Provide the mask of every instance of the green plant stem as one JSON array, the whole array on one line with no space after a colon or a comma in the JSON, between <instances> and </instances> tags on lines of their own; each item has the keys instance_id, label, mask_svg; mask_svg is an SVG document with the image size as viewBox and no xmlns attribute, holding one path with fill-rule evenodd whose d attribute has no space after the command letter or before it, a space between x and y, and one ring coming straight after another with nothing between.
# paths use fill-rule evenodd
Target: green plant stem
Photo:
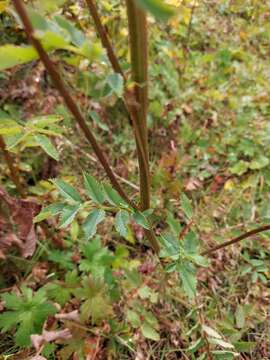
<instances>
[{"instance_id":1,"label":"green plant stem","mask_svg":"<svg viewBox=\"0 0 270 360\"><path fill-rule=\"evenodd\" d=\"M134 87L134 98L138 105L138 106L134 108L134 115L139 134L142 144L144 155L144 160L141 153L138 152L140 172L140 197L141 209L144 210L150 208L150 177L149 164L148 141L147 121L148 101L148 88L147 84L148 80L148 67L147 34L147 20L145 12L136 6L133 0L126 0L128 20L130 45L132 78L135 84Z\"/></svg>"},{"instance_id":2,"label":"green plant stem","mask_svg":"<svg viewBox=\"0 0 270 360\"><path fill-rule=\"evenodd\" d=\"M6 145L4 140L2 136L0 134L0 149L1 149L7 165L9 169L9 174L11 179L15 185L18 192L23 198L24 194L23 188L20 182L19 175L18 177L18 172L17 168L13 165L14 163L14 161L10 154L6 149Z\"/></svg>"},{"instance_id":3,"label":"green plant stem","mask_svg":"<svg viewBox=\"0 0 270 360\"><path fill-rule=\"evenodd\" d=\"M216 251L226 247L230 245L234 244L242 240L257 234L265 231L269 231L270 229L270 225L266 225L255 229L254 229L239 236L231 240L225 242L212 248L205 251L201 253L202 256L207 255L209 255Z\"/></svg>"},{"instance_id":4,"label":"green plant stem","mask_svg":"<svg viewBox=\"0 0 270 360\"><path fill-rule=\"evenodd\" d=\"M94 0L86 0L90 15L93 19L96 29L97 33L101 40L103 46L107 53L107 55L114 71L120 74L123 78L126 84L126 79L116 56L111 42L108 36L107 32L102 23ZM132 92L125 89L123 97L123 102L133 127L135 135L137 149L138 155L138 159L140 159L141 167L146 170L144 172L148 171L148 165L147 154L144 149L136 114L136 108L138 105L137 101Z\"/></svg>"},{"instance_id":5,"label":"green plant stem","mask_svg":"<svg viewBox=\"0 0 270 360\"><path fill-rule=\"evenodd\" d=\"M50 59L47 53L41 44L37 39L34 34L34 30L24 6L21 0L13 0L13 3L20 18L24 26L27 36L29 40L33 45L37 52L47 71L51 77L55 86L63 98L67 107L73 115L76 121L85 135L85 136L90 143L97 157L102 165L114 188L115 188L122 198L126 200L132 207L136 207L126 194L118 181L115 176L107 160L90 129L87 125L85 120L78 107L70 94L63 81L59 73L56 69L53 63Z\"/></svg>"}]
</instances>

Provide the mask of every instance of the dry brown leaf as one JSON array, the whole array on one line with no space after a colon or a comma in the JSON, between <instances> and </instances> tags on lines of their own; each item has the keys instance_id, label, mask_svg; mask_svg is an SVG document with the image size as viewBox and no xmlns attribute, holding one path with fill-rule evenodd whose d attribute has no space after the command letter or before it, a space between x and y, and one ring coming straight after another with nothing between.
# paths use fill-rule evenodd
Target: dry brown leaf
<instances>
[{"instance_id":1,"label":"dry brown leaf","mask_svg":"<svg viewBox=\"0 0 270 360\"><path fill-rule=\"evenodd\" d=\"M64 313L56 314L55 317L56 319L63 320L68 320L78 322L80 321L80 318L78 310L74 310L74 311L68 313Z\"/></svg>"},{"instance_id":2,"label":"dry brown leaf","mask_svg":"<svg viewBox=\"0 0 270 360\"><path fill-rule=\"evenodd\" d=\"M0 196L1 204L5 203L8 213L5 220L4 215L1 215L0 222L0 256L3 257L6 250L13 245L18 247L23 257L28 257L34 254L37 238L33 222L33 218L40 210L40 206L32 201L19 199L12 197L0 186ZM14 226L17 230L16 233L13 233Z\"/></svg>"},{"instance_id":3,"label":"dry brown leaf","mask_svg":"<svg viewBox=\"0 0 270 360\"><path fill-rule=\"evenodd\" d=\"M36 350L37 351L39 351L43 343L47 343L52 342L58 340L69 340L72 336L72 335L69 329L62 329L64 330L54 331L49 331L43 330L43 331L41 335L35 334L31 335L31 338L32 344Z\"/></svg>"}]
</instances>

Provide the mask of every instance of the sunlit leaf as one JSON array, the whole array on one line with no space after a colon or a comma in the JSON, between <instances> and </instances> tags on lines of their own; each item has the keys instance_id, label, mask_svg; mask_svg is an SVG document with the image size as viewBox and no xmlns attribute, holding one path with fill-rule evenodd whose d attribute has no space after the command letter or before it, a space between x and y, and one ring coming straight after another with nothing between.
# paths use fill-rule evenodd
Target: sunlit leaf
<instances>
[{"instance_id":1,"label":"sunlit leaf","mask_svg":"<svg viewBox=\"0 0 270 360\"><path fill-rule=\"evenodd\" d=\"M148 11L155 17L159 20L161 20L166 21L176 13L176 9L170 5L166 4L165 1L161 0L136 0L137 4L143 8L144 10Z\"/></svg>"},{"instance_id":2,"label":"sunlit leaf","mask_svg":"<svg viewBox=\"0 0 270 360\"><path fill-rule=\"evenodd\" d=\"M38 145L39 144L44 151L51 157L57 161L59 161L59 155L56 149L48 137L44 135L37 134L33 136L36 141Z\"/></svg>"}]
</instances>

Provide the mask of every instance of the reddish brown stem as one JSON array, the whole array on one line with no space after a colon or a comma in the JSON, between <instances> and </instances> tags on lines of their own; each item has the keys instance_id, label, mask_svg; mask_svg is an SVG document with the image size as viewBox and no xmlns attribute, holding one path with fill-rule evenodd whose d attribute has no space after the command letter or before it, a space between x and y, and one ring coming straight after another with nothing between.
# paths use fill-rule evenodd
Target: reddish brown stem
<instances>
[{"instance_id":1,"label":"reddish brown stem","mask_svg":"<svg viewBox=\"0 0 270 360\"><path fill-rule=\"evenodd\" d=\"M139 157L138 156L140 171L140 186L141 208L143 210L150 208L150 179L149 164L148 141L147 116L148 108L148 57L147 18L145 12L138 7L134 0L126 0L128 20L130 46L131 60L132 79L135 83L134 90L135 99L139 106L134 109L134 114L136 126L138 130L139 136L142 143L142 153L143 154L138 153Z\"/></svg>"},{"instance_id":2,"label":"reddish brown stem","mask_svg":"<svg viewBox=\"0 0 270 360\"><path fill-rule=\"evenodd\" d=\"M24 196L24 191L19 179L18 172L17 168L13 165L14 161L10 154L6 149L6 145L2 136L0 134L0 147L3 153L4 158L9 169L9 174L11 179L15 185L18 192L21 196Z\"/></svg>"},{"instance_id":3,"label":"reddish brown stem","mask_svg":"<svg viewBox=\"0 0 270 360\"><path fill-rule=\"evenodd\" d=\"M236 243L242 240L250 237L259 233L270 230L270 225L267 225L254 229L239 236L233 239L216 246L201 253L201 255L208 255L216 251L228 246Z\"/></svg>"},{"instance_id":4,"label":"reddish brown stem","mask_svg":"<svg viewBox=\"0 0 270 360\"><path fill-rule=\"evenodd\" d=\"M124 105L127 111L134 130L140 167L140 173L144 173L141 175L141 183L143 181L145 185L146 180L143 180L142 179L148 178L144 175L149 172L148 159L147 161L148 156L145 152L143 141L143 137L141 135L141 131L137 117L137 113L140 105L137 101L136 95L131 91L125 90L123 98ZM102 23L94 0L86 0L87 5L91 16L93 18L97 33L101 40L103 46L107 53L107 55L114 71L122 76L126 83L126 79L124 73L122 70L114 51L112 44L108 35Z\"/></svg>"},{"instance_id":5,"label":"reddish brown stem","mask_svg":"<svg viewBox=\"0 0 270 360\"><path fill-rule=\"evenodd\" d=\"M56 69L53 63L50 59L47 53L44 49L40 42L36 38L34 34L34 30L24 6L21 0L13 0L14 5L19 16L24 26L27 36L29 40L33 45L37 52L47 71L51 77L55 86L63 98L68 108L73 115L76 121L82 130L85 136L92 146L94 151L96 155L103 167L111 182L113 186L118 192L122 198L126 200L132 207L136 207L135 206L128 197L125 193L115 176L106 158L91 131L87 125L85 120L78 107L70 94L63 81L59 73Z\"/></svg>"},{"instance_id":6,"label":"reddish brown stem","mask_svg":"<svg viewBox=\"0 0 270 360\"><path fill-rule=\"evenodd\" d=\"M94 21L95 26L98 34L101 40L102 44L106 51L108 57L115 72L121 74L123 78L125 78L124 74L121 68L110 41L106 31L100 19L95 2L94 0L85 0L87 4L90 13Z\"/></svg>"}]
</instances>

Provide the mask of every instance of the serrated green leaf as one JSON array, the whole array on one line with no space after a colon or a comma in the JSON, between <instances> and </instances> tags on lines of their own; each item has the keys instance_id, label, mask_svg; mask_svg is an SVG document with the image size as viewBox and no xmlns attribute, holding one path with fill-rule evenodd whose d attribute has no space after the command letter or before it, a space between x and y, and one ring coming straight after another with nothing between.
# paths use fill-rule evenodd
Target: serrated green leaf
<instances>
[{"instance_id":1,"label":"serrated green leaf","mask_svg":"<svg viewBox=\"0 0 270 360\"><path fill-rule=\"evenodd\" d=\"M35 133L34 138L35 140L46 153L51 157L57 161L59 161L59 155L56 149L48 137L44 135L36 134Z\"/></svg>"},{"instance_id":2,"label":"serrated green leaf","mask_svg":"<svg viewBox=\"0 0 270 360\"><path fill-rule=\"evenodd\" d=\"M38 215L34 217L33 222L33 223L37 223L49 218L50 216L51 218L52 214L50 211L41 211Z\"/></svg>"},{"instance_id":3,"label":"serrated green leaf","mask_svg":"<svg viewBox=\"0 0 270 360\"><path fill-rule=\"evenodd\" d=\"M106 214L104 210L100 209L95 209L88 215L83 225L83 228L87 239L89 239L93 237L96 233L97 229L97 225L103 221L105 217Z\"/></svg>"},{"instance_id":4,"label":"serrated green leaf","mask_svg":"<svg viewBox=\"0 0 270 360\"><path fill-rule=\"evenodd\" d=\"M137 211L138 212L134 212L133 217L136 223L144 228L149 230L150 228L149 222L148 221L145 215L141 212Z\"/></svg>"},{"instance_id":5,"label":"serrated green leaf","mask_svg":"<svg viewBox=\"0 0 270 360\"><path fill-rule=\"evenodd\" d=\"M84 183L87 195L96 203L99 204L103 204L103 203L105 199L103 189L101 186L94 177L86 173L85 172L83 176L84 178Z\"/></svg>"},{"instance_id":6,"label":"serrated green leaf","mask_svg":"<svg viewBox=\"0 0 270 360\"><path fill-rule=\"evenodd\" d=\"M14 316L14 312L10 311L6 311L6 312L0 314L0 328L2 333L9 331L13 326L18 325L16 324L20 322L20 320L18 317Z\"/></svg>"},{"instance_id":7,"label":"serrated green leaf","mask_svg":"<svg viewBox=\"0 0 270 360\"><path fill-rule=\"evenodd\" d=\"M114 74L110 74L107 78L107 82L109 85L112 91L119 97L121 97L123 93L124 87L124 83L123 78L120 74L116 73L112 73Z\"/></svg>"},{"instance_id":8,"label":"serrated green leaf","mask_svg":"<svg viewBox=\"0 0 270 360\"><path fill-rule=\"evenodd\" d=\"M190 255L191 260L199 266L206 267L208 267L209 263L207 258L202 256L198 254L194 254Z\"/></svg>"},{"instance_id":9,"label":"serrated green leaf","mask_svg":"<svg viewBox=\"0 0 270 360\"><path fill-rule=\"evenodd\" d=\"M190 201L188 197L183 193L181 195L181 207L184 213L189 220L192 218L193 214L193 209Z\"/></svg>"},{"instance_id":10,"label":"serrated green leaf","mask_svg":"<svg viewBox=\"0 0 270 360\"><path fill-rule=\"evenodd\" d=\"M51 250L48 256L48 259L53 262L58 264L58 265L61 269L68 270L72 270L74 269L74 265L71 259L72 253L67 251L63 251L56 249L52 250Z\"/></svg>"},{"instance_id":11,"label":"serrated green leaf","mask_svg":"<svg viewBox=\"0 0 270 360\"><path fill-rule=\"evenodd\" d=\"M52 216L54 216L58 214L63 210L66 205L61 203L54 203L56 204L52 204L42 209L42 210L38 215L34 217L33 222L36 223L46 219Z\"/></svg>"},{"instance_id":12,"label":"serrated green leaf","mask_svg":"<svg viewBox=\"0 0 270 360\"><path fill-rule=\"evenodd\" d=\"M64 181L59 179L57 179L52 181L59 190L62 196L69 200L71 200L77 202L82 202L82 200L79 194L74 187L73 187Z\"/></svg>"},{"instance_id":13,"label":"serrated green leaf","mask_svg":"<svg viewBox=\"0 0 270 360\"><path fill-rule=\"evenodd\" d=\"M14 328L15 331L16 329L15 340L16 345L23 347L27 347L31 344L30 337L31 334L36 334L41 332L43 325L48 316L55 314L56 308L51 304L47 302L45 291L41 289L33 293L30 288L22 287L21 290L21 295L9 294L3 294L2 297L5 301L6 308L10 310L0 315L0 327L3 332L9 331Z\"/></svg>"},{"instance_id":14,"label":"serrated green leaf","mask_svg":"<svg viewBox=\"0 0 270 360\"><path fill-rule=\"evenodd\" d=\"M194 298L196 294L196 284L197 286L196 272L193 265L190 263L186 262L182 262L177 264L177 269L179 273L180 277L182 281L183 287L186 293L190 299Z\"/></svg>"},{"instance_id":15,"label":"serrated green leaf","mask_svg":"<svg viewBox=\"0 0 270 360\"><path fill-rule=\"evenodd\" d=\"M161 244L163 245L163 248L160 255L162 256L160 257L170 257L170 256L178 258L180 253L180 243L177 237L171 233L167 232L163 233L162 233L160 237Z\"/></svg>"},{"instance_id":16,"label":"serrated green leaf","mask_svg":"<svg viewBox=\"0 0 270 360\"><path fill-rule=\"evenodd\" d=\"M248 170L249 164L248 162L241 160L238 162L233 166L228 169L230 170L232 174L235 174L240 176L242 175Z\"/></svg>"},{"instance_id":17,"label":"serrated green leaf","mask_svg":"<svg viewBox=\"0 0 270 360\"><path fill-rule=\"evenodd\" d=\"M115 218L115 227L118 233L122 236L126 238L128 235L128 229L127 225L128 225L130 218L129 214L128 212L124 210L120 210L117 214Z\"/></svg>"},{"instance_id":18,"label":"serrated green leaf","mask_svg":"<svg viewBox=\"0 0 270 360\"><path fill-rule=\"evenodd\" d=\"M126 202L122 199L122 198L117 192L117 191L112 188L110 184L104 183L103 186L104 191L106 196L106 198L111 205L116 206L127 206Z\"/></svg>"},{"instance_id":19,"label":"serrated green leaf","mask_svg":"<svg viewBox=\"0 0 270 360\"><path fill-rule=\"evenodd\" d=\"M174 235L178 236L180 234L181 228L182 228L179 220L174 217L173 213L168 211L167 213L167 217L166 221Z\"/></svg>"},{"instance_id":20,"label":"serrated green leaf","mask_svg":"<svg viewBox=\"0 0 270 360\"><path fill-rule=\"evenodd\" d=\"M256 158L249 164L249 168L253 170L258 170L263 168L269 165L269 158L263 155L261 155Z\"/></svg>"},{"instance_id":21,"label":"serrated green leaf","mask_svg":"<svg viewBox=\"0 0 270 360\"><path fill-rule=\"evenodd\" d=\"M26 312L21 314L20 319L20 324L17 329L15 337L16 344L23 347L29 345L29 339L31 334L35 333L34 324L33 318L31 312Z\"/></svg>"},{"instance_id":22,"label":"serrated green leaf","mask_svg":"<svg viewBox=\"0 0 270 360\"><path fill-rule=\"evenodd\" d=\"M79 210L81 205L79 204L77 205L66 205L62 211L60 217L59 229L64 228L71 224Z\"/></svg>"},{"instance_id":23,"label":"serrated green leaf","mask_svg":"<svg viewBox=\"0 0 270 360\"><path fill-rule=\"evenodd\" d=\"M162 0L136 0L137 4L145 10L150 12L153 16L159 20L166 21L176 13L176 9L173 7L167 4Z\"/></svg>"}]
</instances>

